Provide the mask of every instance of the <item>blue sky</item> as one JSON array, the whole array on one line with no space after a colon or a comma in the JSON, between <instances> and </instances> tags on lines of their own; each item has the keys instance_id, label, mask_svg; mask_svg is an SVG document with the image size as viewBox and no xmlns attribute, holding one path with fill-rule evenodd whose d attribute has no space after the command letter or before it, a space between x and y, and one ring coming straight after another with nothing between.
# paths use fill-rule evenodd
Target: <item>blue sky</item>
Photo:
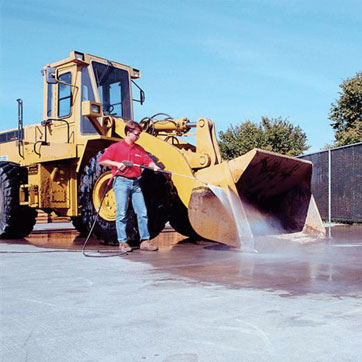
<instances>
[{"instance_id":1,"label":"blue sky","mask_svg":"<svg viewBox=\"0 0 362 362\"><path fill-rule=\"evenodd\" d=\"M362 71L362 1L352 0L341 1L247 0L198 0L168 1L164 0L72 1L51 2L42 0L1 0L0 115L0 130L15 128L17 124L17 98L23 98L25 125L42 121L42 79L40 71L44 65L67 57L72 49L97 55L141 69L142 77L137 83L146 91L146 104L136 108L136 120L163 111L176 118L186 117L195 122L200 117L207 117L215 122L217 131L226 130L231 124L236 125L246 120L259 122L262 116L288 118L291 123L298 125L306 132L311 153L316 151L334 139L328 116L331 103L338 98L339 86L343 80L354 76L357 71Z\"/></svg>"}]
</instances>

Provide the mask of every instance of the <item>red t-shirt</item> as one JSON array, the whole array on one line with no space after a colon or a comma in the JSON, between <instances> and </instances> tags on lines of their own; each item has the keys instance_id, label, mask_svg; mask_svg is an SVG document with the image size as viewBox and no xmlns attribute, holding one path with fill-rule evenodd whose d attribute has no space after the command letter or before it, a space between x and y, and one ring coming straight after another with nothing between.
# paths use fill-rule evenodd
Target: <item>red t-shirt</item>
<instances>
[{"instance_id":1,"label":"red t-shirt","mask_svg":"<svg viewBox=\"0 0 362 362\"><path fill-rule=\"evenodd\" d=\"M109 160L118 162L127 161L131 161L136 164L147 166L153 161L148 155L146 151L140 146L136 144L130 145L124 140L115 143L108 147L101 157L99 158L98 162ZM113 175L117 174L127 178L140 177L141 175L141 168L136 166L132 166L130 167L126 167L124 171L117 171L117 167L112 167L112 173Z\"/></svg>"}]
</instances>

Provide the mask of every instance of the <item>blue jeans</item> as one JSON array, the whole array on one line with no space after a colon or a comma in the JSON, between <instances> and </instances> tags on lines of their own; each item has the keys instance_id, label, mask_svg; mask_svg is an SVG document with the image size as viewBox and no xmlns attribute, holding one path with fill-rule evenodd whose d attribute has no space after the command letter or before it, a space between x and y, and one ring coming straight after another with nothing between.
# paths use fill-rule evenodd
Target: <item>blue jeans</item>
<instances>
[{"instance_id":1,"label":"blue jeans","mask_svg":"<svg viewBox=\"0 0 362 362\"><path fill-rule=\"evenodd\" d=\"M141 240L146 240L150 238L148 227L148 219L146 206L140 185L138 179L129 179L122 177L114 177L113 186L116 202L117 211L116 216L116 225L117 237L119 242L127 242L128 238L127 237L126 229L128 217L128 213L127 212L129 200L131 200L133 208L137 217L138 227Z\"/></svg>"}]
</instances>

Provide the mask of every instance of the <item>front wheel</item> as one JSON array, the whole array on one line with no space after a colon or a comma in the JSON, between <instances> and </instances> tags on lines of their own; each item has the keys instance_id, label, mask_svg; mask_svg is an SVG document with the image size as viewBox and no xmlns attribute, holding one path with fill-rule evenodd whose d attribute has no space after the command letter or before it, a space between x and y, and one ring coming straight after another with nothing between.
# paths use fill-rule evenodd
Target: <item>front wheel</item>
<instances>
[{"instance_id":1,"label":"front wheel","mask_svg":"<svg viewBox=\"0 0 362 362\"><path fill-rule=\"evenodd\" d=\"M83 236L87 235L87 229L86 225L84 225L83 221L81 216L77 216L75 217L71 217L71 221L76 230Z\"/></svg>"},{"instance_id":2,"label":"front wheel","mask_svg":"<svg viewBox=\"0 0 362 362\"><path fill-rule=\"evenodd\" d=\"M93 230L94 235L99 239L103 240L107 243L111 243L117 241L117 236L115 224L116 216L116 205L114 193L111 187L106 191L107 185L112 176L109 168L99 165L98 161L104 151L100 151L97 155L90 159L89 163L84 169L80 179L78 194L81 216L81 223L89 233L99 209L99 214ZM169 194L169 190L165 178L161 175L145 170L142 175L140 183L144 197L148 215L148 226L151 238L153 238L161 232L167 221L167 206ZM128 240L132 244L138 244L139 238L137 220L131 204L129 202L127 229Z\"/></svg>"},{"instance_id":3,"label":"front wheel","mask_svg":"<svg viewBox=\"0 0 362 362\"><path fill-rule=\"evenodd\" d=\"M107 183L111 177L110 173L108 168L103 166L99 165L98 160L102 154L100 151L95 157L91 158L88 164L84 169L80 177L78 192L78 200L80 207L81 216L77 218L76 224L79 232L79 226L88 233L91 229L96 217ZM115 210L109 210L109 206L114 198L113 192L109 189L107 192L103 201L101 209L93 230L94 235L99 239L101 239L107 242L112 242L117 240L115 225Z\"/></svg>"}]
</instances>

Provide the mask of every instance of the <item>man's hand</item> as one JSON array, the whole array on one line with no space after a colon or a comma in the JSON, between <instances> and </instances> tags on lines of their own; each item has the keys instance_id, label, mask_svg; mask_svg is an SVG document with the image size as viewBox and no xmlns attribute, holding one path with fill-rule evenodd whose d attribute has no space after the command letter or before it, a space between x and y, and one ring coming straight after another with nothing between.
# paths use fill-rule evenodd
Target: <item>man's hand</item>
<instances>
[{"instance_id":1,"label":"man's hand","mask_svg":"<svg viewBox=\"0 0 362 362\"><path fill-rule=\"evenodd\" d=\"M119 164L117 168L117 170L122 171L127 167L121 162L119 162Z\"/></svg>"},{"instance_id":2,"label":"man's hand","mask_svg":"<svg viewBox=\"0 0 362 362\"><path fill-rule=\"evenodd\" d=\"M152 169L153 169L154 172L157 172L161 170L161 168L157 166L154 162L152 162L147 166L150 167Z\"/></svg>"}]
</instances>

